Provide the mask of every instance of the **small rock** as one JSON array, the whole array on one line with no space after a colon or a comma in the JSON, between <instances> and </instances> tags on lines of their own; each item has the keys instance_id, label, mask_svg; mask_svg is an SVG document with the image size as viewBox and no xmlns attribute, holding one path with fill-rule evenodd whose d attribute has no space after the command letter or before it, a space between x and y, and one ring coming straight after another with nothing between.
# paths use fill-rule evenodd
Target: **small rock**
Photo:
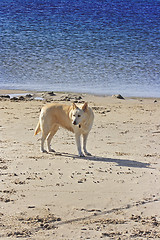
<instances>
[{"instance_id":1,"label":"small rock","mask_svg":"<svg viewBox=\"0 0 160 240\"><path fill-rule=\"evenodd\" d=\"M112 95L112 97L119 99L123 99L124 100L123 96L119 94L117 95Z\"/></svg>"},{"instance_id":2,"label":"small rock","mask_svg":"<svg viewBox=\"0 0 160 240\"><path fill-rule=\"evenodd\" d=\"M10 96L8 95L0 95L0 98L6 98L10 99Z\"/></svg>"},{"instance_id":3,"label":"small rock","mask_svg":"<svg viewBox=\"0 0 160 240\"><path fill-rule=\"evenodd\" d=\"M83 183L83 180L78 180L78 183Z\"/></svg>"},{"instance_id":4,"label":"small rock","mask_svg":"<svg viewBox=\"0 0 160 240\"><path fill-rule=\"evenodd\" d=\"M75 100L81 100L83 98L81 96L77 96L76 95Z\"/></svg>"},{"instance_id":5,"label":"small rock","mask_svg":"<svg viewBox=\"0 0 160 240\"><path fill-rule=\"evenodd\" d=\"M22 96L21 96L17 99L21 100L25 100L26 99Z\"/></svg>"},{"instance_id":6,"label":"small rock","mask_svg":"<svg viewBox=\"0 0 160 240\"><path fill-rule=\"evenodd\" d=\"M71 98L66 96L63 101L71 101Z\"/></svg>"},{"instance_id":7,"label":"small rock","mask_svg":"<svg viewBox=\"0 0 160 240\"><path fill-rule=\"evenodd\" d=\"M7 198L3 200L5 201L3 202L7 203L11 201L9 198Z\"/></svg>"},{"instance_id":8,"label":"small rock","mask_svg":"<svg viewBox=\"0 0 160 240\"><path fill-rule=\"evenodd\" d=\"M18 98L16 97L11 98L12 101L18 101Z\"/></svg>"},{"instance_id":9,"label":"small rock","mask_svg":"<svg viewBox=\"0 0 160 240\"><path fill-rule=\"evenodd\" d=\"M25 181L22 181L18 179L17 179L13 182L16 184L21 184L19 185L25 184Z\"/></svg>"},{"instance_id":10,"label":"small rock","mask_svg":"<svg viewBox=\"0 0 160 240\"><path fill-rule=\"evenodd\" d=\"M81 230L86 231L88 229L84 227L85 228L81 228Z\"/></svg>"},{"instance_id":11,"label":"small rock","mask_svg":"<svg viewBox=\"0 0 160 240\"><path fill-rule=\"evenodd\" d=\"M32 98L33 96L34 95L28 94L27 93L26 98Z\"/></svg>"},{"instance_id":12,"label":"small rock","mask_svg":"<svg viewBox=\"0 0 160 240\"><path fill-rule=\"evenodd\" d=\"M78 183L82 183L86 181L86 178L83 178L79 180L78 179Z\"/></svg>"},{"instance_id":13,"label":"small rock","mask_svg":"<svg viewBox=\"0 0 160 240\"><path fill-rule=\"evenodd\" d=\"M48 229L49 228L49 224L48 223L44 225L45 226L43 227Z\"/></svg>"},{"instance_id":14,"label":"small rock","mask_svg":"<svg viewBox=\"0 0 160 240\"><path fill-rule=\"evenodd\" d=\"M111 235L108 233L102 233L102 236L105 236L109 237Z\"/></svg>"},{"instance_id":15,"label":"small rock","mask_svg":"<svg viewBox=\"0 0 160 240\"><path fill-rule=\"evenodd\" d=\"M47 93L49 94L47 95L54 96L55 96L55 93L52 91Z\"/></svg>"}]
</instances>

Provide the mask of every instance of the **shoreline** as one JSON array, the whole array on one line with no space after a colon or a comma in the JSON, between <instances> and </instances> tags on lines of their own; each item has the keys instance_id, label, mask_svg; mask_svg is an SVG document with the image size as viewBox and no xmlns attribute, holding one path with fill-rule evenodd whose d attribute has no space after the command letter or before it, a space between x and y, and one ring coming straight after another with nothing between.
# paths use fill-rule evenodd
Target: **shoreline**
<instances>
[{"instance_id":1,"label":"shoreline","mask_svg":"<svg viewBox=\"0 0 160 240\"><path fill-rule=\"evenodd\" d=\"M0 95L6 95L15 94L19 95L24 94L32 94L37 95L37 93L39 97L40 94L49 93L47 92L52 92L56 94L74 94L79 95L84 94L89 96L104 97L104 98L107 97L112 97L117 95L121 95L120 94L112 95L99 94L79 92L75 92L61 91L42 91L44 90L40 91L32 90L26 91L28 90L11 89L0 89ZM160 97L145 97L141 96L143 97L137 96L138 97L134 96L127 96L123 95L124 99L153 99L158 100L156 99L160 100Z\"/></svg>"},{"instance_id":2,"label":"shoreline","mask_svg":"<svg viewBox=\"0 0 160 240\"><path fill-rule=\"evenodd\" d=\"M14 100L0 98L1 121L0 126L0 162L1 178L0 201L0 237L4 239L12 238L39 239L89 239L113 238L130 239L134 237L138 239L160 238L160 150L159 140L160 132L159 116L160 112L160 100L141 98L137 99L125 98L125 100L114 98L110 96L105 97L78 93L68 93L38 92L24 91L39 97L44 97L43 101L30 98ZM51 143L56 153L40 153L40 142L41 134L34 136L34 130L37 124L42 105L54 101L61 101L69 105L73 101L82 102L86 101L93 109L95 117L92 129L88 138L87 147L93 156L78 158L74 134L63 129L59 129ZM22 91L9 92L11 94L22 94Z\"/></svg>"}]
</instances>

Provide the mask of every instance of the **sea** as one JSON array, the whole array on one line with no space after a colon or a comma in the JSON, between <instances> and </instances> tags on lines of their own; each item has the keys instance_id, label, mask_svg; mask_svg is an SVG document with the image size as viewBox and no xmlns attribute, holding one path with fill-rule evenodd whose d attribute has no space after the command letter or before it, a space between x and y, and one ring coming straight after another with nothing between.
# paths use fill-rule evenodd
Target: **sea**
<instances>
[{"instance_id":1,"label":"sea","mask_svg":"<svg viewBox=\"0 0 160 240\"><path fill-rule=\"evenodd\" d=\"M107 95L120 94L124 96L147 97L160 97L160 0L50 0L0 0L0 89L16 89L25 90L75 92L96 94L101 95Z\"/></svg>"}]
</instances>

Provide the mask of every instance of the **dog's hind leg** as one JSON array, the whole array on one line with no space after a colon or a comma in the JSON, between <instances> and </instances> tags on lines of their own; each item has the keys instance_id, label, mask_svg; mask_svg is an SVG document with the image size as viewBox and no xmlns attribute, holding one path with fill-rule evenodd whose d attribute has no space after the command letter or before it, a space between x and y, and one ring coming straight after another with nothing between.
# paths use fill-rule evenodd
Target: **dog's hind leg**
<instances>
[{"instance_id":1,"label":"dog's hind leg","mask_svg":"<svg viewBox=\"0 0 160 240\"><path fill-rule=\"evenodd\" d=\"M87 151L86 147L88 135L88 132L87 134L83 134L83 148L85 155L90 156L92 155Z\"/></svg>"},{"instance_id":2,"label":"dog's hind leg","mask_svg":"<svg viewBox=\"0 0 160 240\"><path fill-rule=\"evenodd\" d=\"M46 150L44 148L44 143L49 133L49 129L45 123L43 118L41 116L40 118L40 127L42 132L41 143L41 152L46 152Z\"/></svg>"},{"instance_id":3,"label":"dog's hind leg","mask_svg":"<svg viewBox=\"0 0 160 240\"><path fill-rule=\"evenodd\" d=\"M56 133L58 131L59 127L58 125L55 125L50 132L47 138L47 144L49 153L50 152L56 152L51 148L50 144L53 137Z\"/></svg>"},{"instance_id":4,"label":"dog's hind leg","mask_svg":"<svg viewBox=\"0 0 160 240\"><path fill-rule=\"evenodd\" d=\"M48 134L49 133L46 133L42 132L41 143L41 152L46 152L46 150L44 148L44 143L46 138Z\"/></svg>"}]
</instances>

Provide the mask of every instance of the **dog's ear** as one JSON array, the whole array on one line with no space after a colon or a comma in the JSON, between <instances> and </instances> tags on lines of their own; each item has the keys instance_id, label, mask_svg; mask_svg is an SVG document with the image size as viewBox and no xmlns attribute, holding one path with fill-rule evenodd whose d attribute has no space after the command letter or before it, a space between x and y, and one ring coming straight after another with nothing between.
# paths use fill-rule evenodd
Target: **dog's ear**
<instances>
[{"instance_id":1,"label":"dog's ear","mask_svg":"<svg viewBox=\"0 0 160 240\"><path fill-rule=\"evenodd\" d=\"M76 109L77 107L75 103L73 101L73 106L72 104L73 109Z\"/></svg>"},{"instance_id":2,"label":"dog's ear","mask_svg":"<svg viewBox=\"0 0 160 240\"><path fill-rule=\"evenodd\" d=\"M89 103L85 102L82 108L83 111L85 112L88 108L88 104Z\"/></svg>"}]
</instances>

